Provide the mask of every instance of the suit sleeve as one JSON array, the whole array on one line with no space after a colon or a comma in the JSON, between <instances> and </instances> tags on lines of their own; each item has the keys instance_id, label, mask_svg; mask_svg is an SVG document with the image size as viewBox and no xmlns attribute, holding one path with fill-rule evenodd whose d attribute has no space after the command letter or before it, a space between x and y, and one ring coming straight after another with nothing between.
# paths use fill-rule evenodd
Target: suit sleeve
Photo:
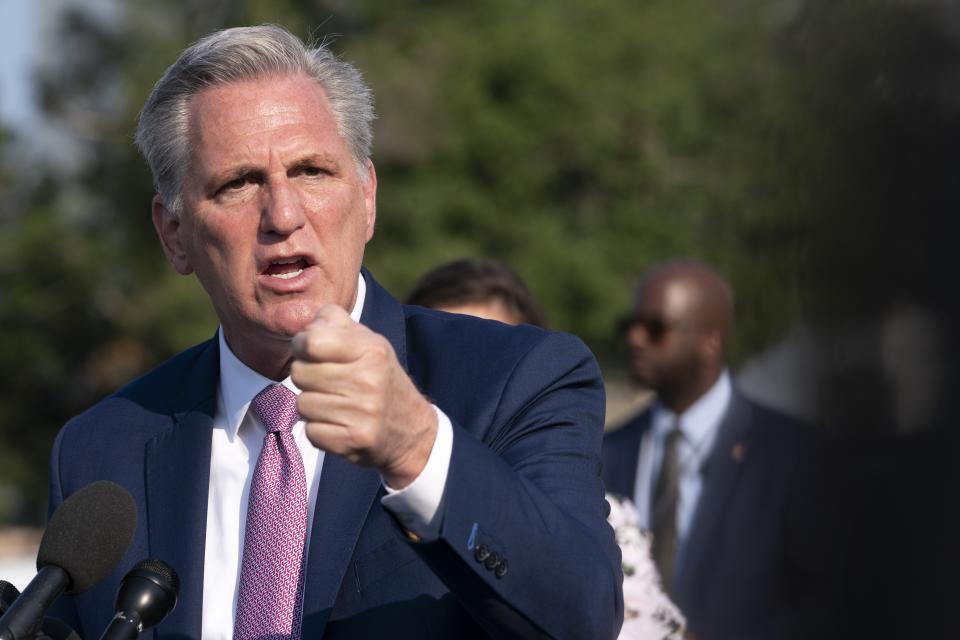
<instances>
[{"instance_id":1,"label":"suit sleeve","mask_svg":"<svg viewBox=\"0 0 960 640\"><path fill-rule=\"evenodd\" d=\"M454 423L454 443L445 490L440 538L435 542L413 546L480 625L493 637L613 638L618 632L623 618L621 556L606 518L608 509L600 476L600 455L604 408L603 384L595 361L582 342L566 334L549 334L517 361L503 389L492 428L482 441Z\"/></svg>"}]
</instances>

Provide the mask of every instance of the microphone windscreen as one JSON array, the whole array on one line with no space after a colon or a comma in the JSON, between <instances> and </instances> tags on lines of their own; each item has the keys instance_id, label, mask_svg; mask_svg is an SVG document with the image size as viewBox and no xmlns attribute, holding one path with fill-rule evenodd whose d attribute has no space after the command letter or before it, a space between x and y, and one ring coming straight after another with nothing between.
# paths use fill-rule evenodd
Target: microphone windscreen
<instances>
[{"instance_id":1,"label":"microphone windscreen","mask_svg":"<svg viewBox=\"0 0 960 640\"><path fill-rule=\"evenodd\" d=\"M129 547L136 529L137 511L133 498L122 486L109 481L97 481L84 487L66 499L54 513L42 537L37 562L38 569L51 564L64 569L72 580L66 594L74 594L85 591L101 580L117 566Z\"/></svg>"},{"instance_id":2,"label":"microphone windscreen","mask_svg":"<svg viewBox=\"0 0 960 640\"><path fill-rule=\"evenodd\" d=\"M2 613L20 596L20 591L12 584L4 580L0 580L0 613Z\"/></svg>"}]
</instances>

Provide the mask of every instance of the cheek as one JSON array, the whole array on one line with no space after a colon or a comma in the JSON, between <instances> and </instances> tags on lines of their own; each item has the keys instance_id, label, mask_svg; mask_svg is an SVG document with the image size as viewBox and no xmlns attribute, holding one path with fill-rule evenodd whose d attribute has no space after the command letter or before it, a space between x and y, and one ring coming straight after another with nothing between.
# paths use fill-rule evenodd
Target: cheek
<instances>
[{"instance_id":1,"label":"cheek","mask_svg":"<svg viewBox=\"0 0 960 640\"><path fill-rule=\"evenodd\" d=\"M315 224L321 237L336 243L334 250L351 259L355 252L362 249L368 238L367 218L361 192L345 189L329 196L318 210Z\"/></svg>"},{"instance_id":2,"label":"cheek","mask_svg":"<svg viewBox=\"0 0 960 640\"><path fill-rule=\"evenodd\" d=\"M689 351L683 348L683 345L669 344L657 349L655 359L660 365L662 369L672 372L678 372L688 370L691 360Z\"/></svg>"},{"instance_id":3,"label":"cheek","mask_svg":"<svg viewBox=\"0 0 960 640\"><path fill-rule=\"evenodd\" d=\"M685 372L694 372L700 369L701 365L701 358L698 350L695 345L686 345L683 349L679 351L675 359L677 363L677 368Z\"/></svg>"},{"instance_id":4,"label":"cheek","mask_svg":"<svg viewBox=\"0 0 960 640\"><path fill-rule=\"evenodd\" d=\"M203 225L195 228L191 244L191 258L198 276L204 281L214 284L219 288L228 288L236 286L247 274L247 266L253 255L253 248L242 243L242 238L237 228L225 224L216 226Z\"/></svg>"}]
</instances>

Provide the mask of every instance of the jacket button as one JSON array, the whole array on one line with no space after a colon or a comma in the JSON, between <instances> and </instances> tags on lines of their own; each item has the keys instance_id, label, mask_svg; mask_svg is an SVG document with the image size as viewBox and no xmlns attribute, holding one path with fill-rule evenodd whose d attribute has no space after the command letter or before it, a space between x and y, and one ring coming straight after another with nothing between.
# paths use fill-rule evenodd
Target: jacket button
<instances>
[{"instance_id":1,"label":"jacket button","mask_svg":"<svg viewBox=\"0 0 960 640\"><path fill-rule=\"evenodd\" d=\"M495 569L495 576L498 578L502 578L507 574L508 568L508 564L506 559L502 559Z\"/></svg>"},{"instance_id":2,"label":"jacket button","mask_svg":"<svg viewBox=\"0 0 960 640\"><path fill-rule=\"evenodd\" d=\"M485 562L486 569L492 570L497 567L501 560L500 556L495 552L494 552L489 555Z\"/></svg>"},{"instance_id":3,"label":"jacket button","mask_svg":"<svg viewBox=\"0 0 960 640\"><path fill-rule=\"evenodd\" d=\"M486 545L484 544L480 544L475 547L475 559L479 562L484 562L489 557L490 553Z\"/></svg>"}]
</instances>

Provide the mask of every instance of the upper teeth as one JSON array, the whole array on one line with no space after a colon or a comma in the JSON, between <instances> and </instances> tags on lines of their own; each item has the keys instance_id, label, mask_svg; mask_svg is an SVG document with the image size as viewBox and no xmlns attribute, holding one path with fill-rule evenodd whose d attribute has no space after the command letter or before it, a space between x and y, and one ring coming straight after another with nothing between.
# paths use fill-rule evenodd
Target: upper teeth
<instances>
[{"instance_id":1,"label":"upper teeth","mask_svg":"<svg viewBox=\"0 0 960 640\"><path fill-rule=\"evenodd\" d=\"M291 258L287 259L279 259L272 262L275 264L290 264L295 263L300 261L300 258Z\"/></svg>"}]
</instances>

